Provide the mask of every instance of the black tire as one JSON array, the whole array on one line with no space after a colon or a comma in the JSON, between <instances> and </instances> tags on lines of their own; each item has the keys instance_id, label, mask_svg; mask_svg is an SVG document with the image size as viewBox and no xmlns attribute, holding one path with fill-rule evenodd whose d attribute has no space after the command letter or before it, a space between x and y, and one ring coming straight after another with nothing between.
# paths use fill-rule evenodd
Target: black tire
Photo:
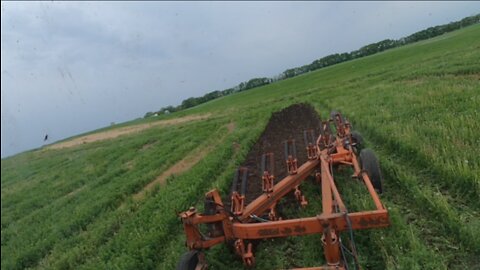
<instances>
[{"instance_id":1,"label":"black tire","mask_svg":"<svg viewBox=\"0 0 480 270\"><path fill-rule=\"evenodd\" d=\"M371 149L363 149L360 153L360 161L362 169L363 170L367 172L374 188L378 191L377 192L381 194L383 192L382 185L383 180L378 160L374 153Z\"/></svg>"},{"instance_id":2,"label":"black tire","mask_svg":"<svg viewBox=\"0 0 480 270\"><path fill-rule=\"evenodd\" d=\"M196 267L199 261L198 255L199 251L195 250L191 250L193 251L189 251L183 254L178 263L176 269L179 270L195 270Z\"/></svg>"}]
</instances>

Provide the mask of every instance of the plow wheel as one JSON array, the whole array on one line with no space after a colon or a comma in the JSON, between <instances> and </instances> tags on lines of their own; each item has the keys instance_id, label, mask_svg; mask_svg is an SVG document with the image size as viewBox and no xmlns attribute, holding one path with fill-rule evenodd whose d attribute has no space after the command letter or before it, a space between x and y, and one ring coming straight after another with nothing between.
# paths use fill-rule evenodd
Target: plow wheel
<instances>
[{"instance_id":1,"label":"plow wheel","mask_svg":"<svg viewBox=\"0 0 480 270\"><path fill-rule=\"evenodd\" d=\"M191 250L191 251L184 253L180 259L177 265L176 269L179 270L191 270L202 269L206 269L205 266L206 266L203 259L203 254L197 250Z\"/></svg>"},{"instance_id":2,"label":"plow wheel","mask_svg":"<svg viewBox=\"0 0 480 270\"><path fill-rule=\"evenodd\" d=\"M379 165L378 160L374 153L371 149L363 149L360 153L360 158L362 170L366 171L367 172L370 179L374 188L379 192L377 193L381 193L383 192L382 187L382 176Z\"/></svg>"}]
</instances>

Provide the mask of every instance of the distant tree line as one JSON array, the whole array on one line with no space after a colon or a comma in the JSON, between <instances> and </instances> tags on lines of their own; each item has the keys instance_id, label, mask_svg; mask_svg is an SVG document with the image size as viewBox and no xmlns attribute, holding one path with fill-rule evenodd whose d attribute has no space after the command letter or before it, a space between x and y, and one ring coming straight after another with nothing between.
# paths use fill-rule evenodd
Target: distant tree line
<instances>
[{"instance_id":1,"label":"distant tree line","mask_svg":"<svg viewBox=\"0 0 480 270\"><path fill-rule=\"evenodd\" d=\"M183 100L181 104L175 107L173 106L162 107L159 111L155 112L147 112L144 117L146 118L149 117L162 114L166 114L187 109L217 98L231 94L235 92L239 92L271 83L275 81L273 78L268 78L265 77L261 78L253 78L246 82L242 82L238 85L232 88L229 88L222 91L218 90L210 92L201 97L191 97Z\"/></svg>"},{"instance_id":2,"label":"distant tree line","mask_svg":"<svg viewBox=\"0 0 480 270\"><path fill-rule=\"evenodd\" d=\"M176 107L172 106L163 107L158 112L149 112L145 114L145 118L151 116L174 112L193 107L211 100L237 92L248 90L257 87L265 85L281 80L297 76L309 72L336 64L370 55L390 49L430 38L468 26L475 24L480 22L480 13L458 21L425 29L403 38L397 40L387 39L361 47L360 49L350 52L332 54L316 60L309 64L285 70L280 74L271 78L253 78L234 87L226 89L222 91L218 90L208 93L201 97L191 97L182 101L182 103Z\"/></svg>"}]
</instances>

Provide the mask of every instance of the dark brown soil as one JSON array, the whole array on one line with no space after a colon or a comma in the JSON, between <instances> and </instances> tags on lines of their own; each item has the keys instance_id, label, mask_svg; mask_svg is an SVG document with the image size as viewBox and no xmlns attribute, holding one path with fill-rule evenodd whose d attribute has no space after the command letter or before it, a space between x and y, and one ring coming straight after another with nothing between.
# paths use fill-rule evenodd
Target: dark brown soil
<instances>
[{"instance_id":1,"label":"dark brown soil","mask_svg":"<svg viewBox=\"0 0 480 270\"><path fill-rule=\"evenodd\" d=\"M262 194L261 165L262 153L273 152L275 161L274 168L275 184L288 175L285 158L285 154L284 141L288 139L294 139L297 153L298 167L307 161L306 144L305 146L303 131L309 129L313 129L315 137L319 135L321 123L317 113L313 107L307 104L295 104L280 111L273 113L266 128L248 154L245 161L242 166L247 167L249 172L247 184L246 201L246 205ZM240 185L237 189L240 190Z\"/></svg>"}]
</instances>

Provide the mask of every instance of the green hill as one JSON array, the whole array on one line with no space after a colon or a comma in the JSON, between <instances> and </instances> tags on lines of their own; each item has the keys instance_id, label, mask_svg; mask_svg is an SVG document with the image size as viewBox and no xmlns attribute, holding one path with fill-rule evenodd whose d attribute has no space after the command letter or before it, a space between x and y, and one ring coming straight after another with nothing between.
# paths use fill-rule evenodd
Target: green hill
<instances>
[{"instance_id":1,"label":"green hill","mask_svg":"<svg viewBox=\"0 0 480 270\"><path fill-rule=\"evenodd\" d=\"M438 37L336 65L262 87L216 99L196 107L160 118L129 122L121 128L148 123L151 127L117 137L57 149L45 148L19 154L1 161L1 269L173 269L180 255L185 251L182 227L175 213L194 205L201 206L204 193L214 187L226 194L235 168L239 165L265 127L271 113L295 103L306 102L312 104L324 120L332 109L338 109L350 119L379 157L385 180L385 191L381 199L389 210L392 223L390 228L354 232L361 263L367 269L478 269L480 265L480 157L478 150L480 137L480 25L475 25ZM258 269L317 266L324 263L319 235L261 242L256 254ZM207 254L211 269L243 269L241 262L223 245L210 250ZM369 204L368 194L353 181L339 183L348 206L353 210ZM158 122L190 115L206 115L202 120ZM319 208L313 203L302 215L313 215ZM307 190L307 198L318 198L318 191Z\"/></svg>"}]
</instances>

